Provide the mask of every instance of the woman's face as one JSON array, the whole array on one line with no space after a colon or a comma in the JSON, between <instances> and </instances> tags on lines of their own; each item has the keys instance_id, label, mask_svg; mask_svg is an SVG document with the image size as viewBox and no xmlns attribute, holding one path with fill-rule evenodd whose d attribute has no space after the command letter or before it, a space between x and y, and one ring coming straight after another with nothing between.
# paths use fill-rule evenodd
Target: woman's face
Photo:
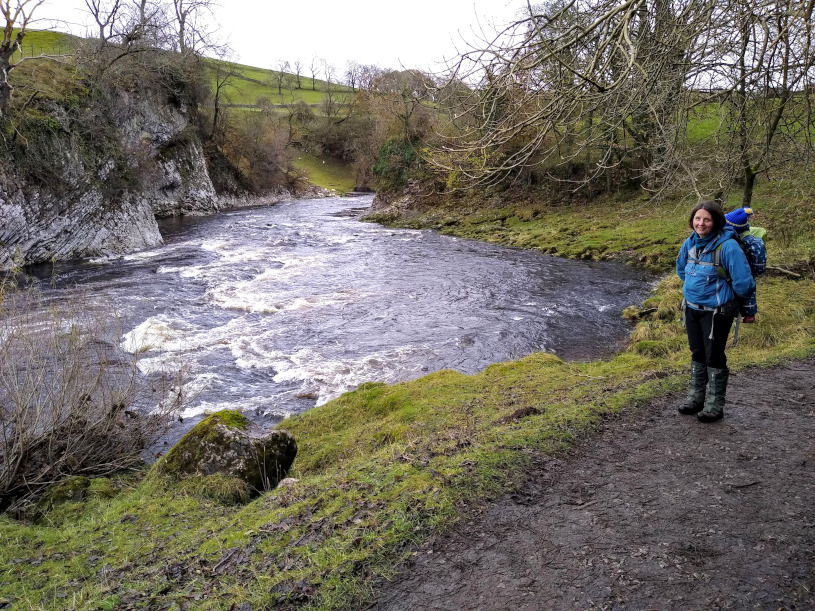
<instances>
[{"instance_id":1,"label":"woman's face","mask_svg":"<svg viewBox=\"0 0 815 611\"><path fill-rule=\"evenodd\" d=\"M693 229L699 236L704 238L712 231L714 224L712 216L707 210L701 209L695 213L693 220Z\"/></svg>"}]
</instances>

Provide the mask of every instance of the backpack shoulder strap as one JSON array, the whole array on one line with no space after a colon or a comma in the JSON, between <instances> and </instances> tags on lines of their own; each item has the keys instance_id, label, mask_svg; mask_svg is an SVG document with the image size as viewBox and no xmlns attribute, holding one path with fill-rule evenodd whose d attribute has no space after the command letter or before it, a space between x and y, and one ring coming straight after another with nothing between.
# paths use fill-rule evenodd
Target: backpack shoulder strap
<instances>
[{"instance_id":1,"label":"backpack shoulder strap","mask_svg":"<svg viewBox=\"0 0 815 611\"><path fill-rule=\"evenodd\" d=\"M728 281L730 280L729 275L726 269L722 266L721 261L721 253L722 243L717 246L713 251L712 256L712 261L713 265L720 277Z\"/></svg>"},{"instance_id":2,"label":"backpack shoulder strap","mask_svg":"<svg viewBox=\"0 0 815 611\"><path fill-rule=\"evenodd\" d=\"M696 245L691 246L688 250L688 257L694 264L708 266L713 266L716 270L719 276L724 279L729 281L729 275L721 263L721 253L722 243L715 247L715 248L712 252L712 261L701 261L699 258L699 254Z\"/></svg>"}]
</instances>

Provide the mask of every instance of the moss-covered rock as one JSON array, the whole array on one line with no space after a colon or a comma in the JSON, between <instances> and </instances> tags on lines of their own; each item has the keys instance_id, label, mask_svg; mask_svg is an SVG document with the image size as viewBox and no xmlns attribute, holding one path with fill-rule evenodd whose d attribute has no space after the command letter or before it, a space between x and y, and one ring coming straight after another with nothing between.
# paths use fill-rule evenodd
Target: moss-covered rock
<instances>
[{"instance_id":1,"label":"moss-covered rock","mask_svg":"<svg viewBox=\"0 0 815 611\"><path fill-rule=\"evenodd\" d=\"M247 503L251 497L249 486L246 482L237 477L219 474L204 476L187 476L180 482L180 488L188 493L210 499L224 505L238 505Z\"/></svg>"},{"instance_id":2,"label":"moss-covered rock","mask_svg":"<svg viewBox=\"0 0 815 611\"><path fill-rule=\"evenodd\" d=\"M109 499L115 497L120 492L120 488L109 478L94 478L90 480L88 488L88 496L91 498Z\"/></svg>"},{"instance_id":3,"label":"moss-covered rock","mask_svg":"<svg viewBox=\"0 0 815 611\"><path fill-rule=\"evenodd\" d=\"M91 481L88 477L80 476L71 476L52 486L48 489L42 500L46 504L51 505L68 501L83 501L86 497Z\"/></svg>"},{"instance_id":4,"label":"moss-covered rock","mask_svg":"<svg viewBox=\"0 0 815 611\"><path fill-rule=\"evenodd\" d=\"M218 475L244 480L253 496L272 488L285 477L296 455L297 447L295 439L286 431L275 431L262 435L258 433L247 419L239 412L225 410L211 415L197 425L184 436L156 466L157 473L179 479L191 476L196 477Z\"/></svg>"},{"instance_id":5,"label":"moss-covered rock","mask_svg":"<svg viewBox=\"0 0 815 611\"><path fill-rule=\"evenodd\" d=\"M49 524L61 524L79 515L83 509L90 493L93 480L84 476L70 476L50 486L36 503L24 503L12 513L18 520L36 523L41 522L47 515Z\"/></svg>"}]
</instances>

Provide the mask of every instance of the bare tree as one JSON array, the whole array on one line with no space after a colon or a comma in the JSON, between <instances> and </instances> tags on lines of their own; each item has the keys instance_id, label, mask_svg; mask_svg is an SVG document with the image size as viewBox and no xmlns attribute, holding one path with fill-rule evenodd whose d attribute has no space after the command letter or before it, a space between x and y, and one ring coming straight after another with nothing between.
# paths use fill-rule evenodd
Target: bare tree
<instances>
[{"instance_id":1,"label":"bare tree","mask_svg":"<svg viewBox=\"0 0 815 611\"><path fill-rule=\"evenodd\" d=\"M314 55L311 60L310 65L309 65L312 83L312 90L316 90L316 86L317 76L320 73L321 67L326 61Z\"/></svg>"},{"instance_id":2,"label":"bare tree","mask_svg":"<svg viewBox=\"0 0 815 611\"><path fill-rule=\"evenodd\" d=\"M356 91L360 77L361 67L356 61L349 60L346 62L345 81L346 84L351 87L352 91Z\"/></svg>"},{"instance_id":3,"label":"bare tree","mask_svg":"<svg viewBox=\"0 0 815 611\"><path fill-rule=\"evenodd\" d=\"M332 84L334 84L336 79L336 69L327 60L323 59L321 67L325 82L326 82L326 88L330 89Z\"/></svg>"},{"instance_id":4,"label":"bare tree","mask_svg":"<svg viewBox=\"0 0 815 611\"><path fill-rule=\"evenodd\" d=\"M373 81L384 72L382 69L375 65L360 65L358 72L358 87L362 90L370 90L372 86Z\"/></svg>"},{"instance_id":5,"label":"bare tree","mask_svg":"<svg viewBox=\"0 0 815 611\"><path fill-rule=\"evenodd\" d=\"M455 169L476 182L491 182L522 175L524 169L536 166L551 171L560 166L591 160L591 167L584 170L583 181L624 166L636 173L650 167L652 158L661 154L663 136L669 136L673 125L668 120L674 110L673 103L689 68L689 55L709 19L713 3L708 0L669 1L665 0L556 0L544 6L528 6L526 15L498 34L494 40L463 54L450 78L472 84L472 94L451 117L465 133L448 141L435 162Z\"/></svg>"},{"instance_id":6,"label":"bare tree","mask_svg":"<svg viewBox=\"0 0 815 611\"><path fill-rule=\"evenodd\" d=\"M98 28L98 40L103 41L112 39L115 34L115 28L118 23L118 15L122 7L122 0L114 0L110 2L103 0L85 0L86 5Z\"/></svg>"},{"instance_id":7,"label":"bare tree","mask_svg":"<svg viewBox=\"0 0 815 611\"><path fill-rule=\"evenodd\" d=\"M278 95L282 95L282 90L291 69L288 61L284 60L280 60L277 64L277 69L273 72L271 77L274 83L277 87Z\"/></svg>"},{"instance_id":8,"label":"bare tree","mask_svg":"<svg viewBox=\"0 0 815 611\"><path fill-rule=\"evenodd\" d=\"M133 55L155 52L163 48L172 47L175 36L170 30L170 19L167 14L166 7L157 0L86 0L86 5L97 26L99 37L95 39L89 37L79 48L78 55L79 64L92 75L93 80L98 80L113 66L122 60Z\"/></svg>"},{"instance_id":9,"label":"bare tree","mask_svg":"<svg viewBox=\"0 0 815 611\"><path fill-rule=\"evenodd\" d=\"M534 173L570 183L576 188L603 176L609 186L626 176L657 193L668 185L684 184L700 195L742 186L745 205L749 204L756 175L790 159L813 156L809 94L813 67L811 2L753 0L552 0L543 5L527 5L526 13L508 27L462 54L449 78L464 84L470 93L449 109L444 141L430 159L443 172L454 171L472 184L531 178ZM700 137L690 126L714 120L720 118L710 137Z\"/></svg>"},{"instance_id":10,"label":"bare tree","mask_svg":"<svg viewBox=\"0 0 815 611\"><path fill-rule=\"evenodd\" d=\"M225 105L228 101L228 92L235 87L234 82L234 77L240 74L235 64L224 59L214 62L213 67L214 76L213 97L213 114L210 129L210 139L215 145L219 147L223 146L226 132L226 115L224 110Z\"/></svg>"},{"instance_id":11,"label":"bare tree","mask_svg":"<svg viewBox=\"0 0 815 611\"><path fill-rule=\"evenodd\" d=\"M183 53L191 52L200 53L212 42L212 33L208 25L208 20L212 18L212 12L216 4L216 0L172 0L177 36L177 49Z\"/></svg>"},{"instance_id":12,"label":"bare tree","mask_svg":"<svg viewBox=\"0 0 815 611\"><path fill-rule=\"evenodd\" d=\"M756 179L759 174L779 167L793 160L797 163L810 159L815 151L812 140L812 81L815 62L812 45L812 18L813 4L793 1L741 0L729 7L728 17L735 22L734 32L720 32L721 47L727 50L722 66L728 68L725 91L718 96L727 110L729 120L721 123L717 136L730 144L729 156L737 165L732 174L732 181L742 187L742 204L747 207L751 203Z\"/></svg>"},{"instance_id":13,"label":"bare tree","mask_svg":"<svg viewBox=\"0 0 815 611\"><path fill-rule=\"evenodd\" d=\"M5 121L7 117L9 101L12 93L12 87L9 80L11 71L25 59L21 59L15 63L12 59L15 53L21 50L21 44L33 19L34 11L43 4L44 0L0 0L0 10L5 21L2 42L0 46L0 121Z\"/></svg>"},{"instance_id":14,"label":"bare tree","mask_svg":"<svg viewBox=\"0 0 815 611\"><path fill-rule=\"evenodd\" d=\"M291 68L294 74L296 81L296 87L298 90L302 88L301 85L301 77L304 67L303 61L298 58L291 63Z\"/></svg>"},{"instance_id":15,"label":"bare tree","mask_svg":"<svg viewBox=\"0 0 815 611\"><path fill-rule=\"evenodd\" d=\"M283 116L287 126L288 133L286 146L291 145L295 140L295 135L298 128L307 128L314 117L313 111L302 99L296 98L294 92L290 91L286 99L281 102L281 106L283 110ZM263 109L268 112L275 112L270 108Z\"/></svg>"},{"instance_id":16,"label":"bare tree","mask_svg":"<svg viewBox=\"0 0 815 611\"><path fill-rule=\"evenodd\" d=\"M263 192L281 185L295 187L289 181L297 182L296 173L291 166L290 152L287 147L288 137L288 130L282 123L282 117L268 100L260 100L258 112L246 113L234 127L236 132L229 144L228 155L250 183L255 192Z\"/></svg>"},{"instance_id":17,"label":"bare tree","mask_svg":"<svg viewBox=\"0 0 815 611\"><path fill-rule=\"evenodd\" d=\"M412 143L425 134L432 120L432 113L424 104L428 99L429 93L435 89L435 83L430 77L417 70L405 70L403 71L385 71L372 81L369 93L374 105L379 111L390 115L396 119L396 129L392 130L392 135L406 143Z\"/></svg>"}]
</instances>

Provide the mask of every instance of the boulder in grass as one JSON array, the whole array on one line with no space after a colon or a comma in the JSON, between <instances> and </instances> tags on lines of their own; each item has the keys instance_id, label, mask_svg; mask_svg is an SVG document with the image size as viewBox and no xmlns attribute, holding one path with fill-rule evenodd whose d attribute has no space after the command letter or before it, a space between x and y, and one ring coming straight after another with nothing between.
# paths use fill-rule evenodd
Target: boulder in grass
<instances>
[{"instance_id":1,"label":"boulder in grass","mask_svg":"<svg viewBox=\"0 0 815 611\"><path fill-rule=\"evenodd\" d=\"M159 473L180 479L189 476L209 476L217 474L244 480L253 496L272 489L285 477L296 456L297 444L292 435L286 431L276 430L262 435L240 412L225 410L210 415L188 432L167 454L156 466Z\"/></svg>"}]
</instances>

